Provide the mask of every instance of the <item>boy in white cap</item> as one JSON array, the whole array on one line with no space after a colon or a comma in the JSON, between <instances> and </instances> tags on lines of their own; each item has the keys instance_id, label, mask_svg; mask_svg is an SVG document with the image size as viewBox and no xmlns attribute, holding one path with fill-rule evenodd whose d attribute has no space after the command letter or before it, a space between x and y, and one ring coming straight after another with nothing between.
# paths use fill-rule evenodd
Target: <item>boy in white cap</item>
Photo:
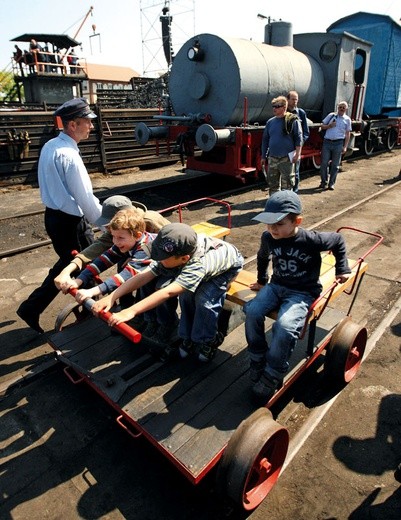
<instances>
[{"instance_id":1,"label":"boy in white cap","mask_svg":"<svg viewBox=\"0 0 401 520\"><path fill-rule=\"evenodd\" d=\"M200 361L207 362L213 359L217 349L224 339L218 331L218 317L223 305L228 285L242 268L243 258L234 246L224 241L198 234L188 225L181 223L173 223L165 226L160 230L156 238L148 247L150 256L153 260L149 266L140 273L126 282L110 295L95 303L93 309L95 313L110 309L119 297L138 288L157 278L157 290L152 294L119 313L112 314L108 324L113 325L130 320L136 316L156 307L159 324L158 336L167 344L177 323L175 299L179 297L181 312L178 332L182 341L179 351L182 358L195 353ZM166 348L161 359L167 359L174 356L178 350L171 347Z\"/></svg>"},{"instance_id":2,"label":"boy in white cap","mask_svg":"<svg viewBox=\"0 0 401 520\"><path fill-rule=\"evenodd\" d=\"M289 359L301 332L310 306L319 295L322 289L319 279L321 263L321 252L331 250L336 260L336 278L339 283L345 282L350 275L343 236L339 233L311 231L299 227L302 221L302 208L300 199L294 191L285 190L274 193L267 201L264 211L252 219L267 224L267 230L262 234L260 248L257 255L257 281L249 287L258 292L257 296L243 307L246 315L245 328L250 360L250 373L253 394L258 403L266 404L281 383L289 367ZM265 318L274 310L278 311L277 320L273 323L271 343L267 344L265 333ZM270 257L272 261L272 275L269 282L267 273Z\"/></svg>"}]
</instances>

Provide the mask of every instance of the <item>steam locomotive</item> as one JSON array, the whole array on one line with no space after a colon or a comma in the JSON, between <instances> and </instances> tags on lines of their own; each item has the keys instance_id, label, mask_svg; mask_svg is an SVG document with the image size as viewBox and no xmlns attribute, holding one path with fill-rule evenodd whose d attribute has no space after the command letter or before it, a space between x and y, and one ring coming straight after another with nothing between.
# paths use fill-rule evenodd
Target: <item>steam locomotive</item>
<instances>
[{"instance_id":1,"label":"steam locomotive","mask_svg":"<svg viewBox=\"0 0 401 520\"><path fill-rule=\"evenodd\" d=\"M311 159L318 168L322 141L319 131L320 123L326 114L334 110L338 102L345 100L349 105L349 114L353 123L348 155L361 146L369 156L376 146L383 144L390 150L401 141L401 72L397 60L401 52L396 52L392 64L389 47L387 60L376 58L375 47L383 59L383 25L388 28L389 43L392 49L401 47L401 26L388 17L366 13L358 13L333 23L327 32L293 35L291 23L275 21L266 24L264 43L241 39L225 38L210 34L200 34L188 40L178 52L173 62L169 77L169 96L163 113L156 117L158 124L152 127L140 122L135 129L136 140L142 145L153 139L173 143L182 156L186 157L188 170L211 172L237 177L243 180L250 176L256 176L261 169L261 140L265 122L272 116L271 101L275 97L296 89L300 98L300 105L307 113L311 134L302 151L302 159ZM373 115L366 113L366 101L372 106L372 100L376 102ZM371 58L374 63L374 72L380 80L368 76ZM378 91L378 84L387 94L387 98ZM396 88L388 89L389 83L395 84ZM379 26L379 30L373 31L371 26ZM373 36L378 42L371 42Z\"/></svg>"}]
</instances>

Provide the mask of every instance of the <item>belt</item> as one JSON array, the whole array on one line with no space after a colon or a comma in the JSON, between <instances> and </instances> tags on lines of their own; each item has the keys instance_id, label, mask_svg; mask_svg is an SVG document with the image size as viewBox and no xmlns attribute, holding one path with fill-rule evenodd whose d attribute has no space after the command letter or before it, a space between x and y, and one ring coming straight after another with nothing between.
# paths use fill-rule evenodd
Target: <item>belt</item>
<instances>
[{"instance_id":1,"label":"belt","mask_svg":"<svg viewBox=\"0 0 401 520\"><path fill-rule=\"evenodd\" d=\"M333 139L323 138L326 140L331 142L335 142L344 141L344 138L337 139Z\"/></svg>"},{"instance_id":2,"label":"belt","mask_svg":"<svg viewBox=\"0 0 401 520\"><path fill-rule=\"evenodd\" d=\"M51 214L64 217L66 218L77 219L79 220L85 217L82 216L79 216L71 214L69 214L61 210L51 208L46 206L46 212L49 214Z\"/></svg>"}]
</instances>

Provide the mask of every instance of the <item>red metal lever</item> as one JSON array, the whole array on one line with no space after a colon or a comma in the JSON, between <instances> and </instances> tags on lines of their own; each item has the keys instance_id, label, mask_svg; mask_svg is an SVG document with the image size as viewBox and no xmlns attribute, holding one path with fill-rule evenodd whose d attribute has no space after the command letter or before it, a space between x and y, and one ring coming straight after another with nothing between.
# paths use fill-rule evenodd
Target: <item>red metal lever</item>
<instances>
[{"instance_id":1,"label":"red metal lever","mask_svg":"<svg viewBox=\"0 0 401 520\"><path fill-rule=\"evenodd\" d=\"M113 327L130 340L134 343L139 343L142 337L140 332L137 331L125 323L121 323L114 326ZM112 314L111 312L107 311L102 311L98 313L98 317L107 323ZM87 298L83 303L85 308L91 311L93 306L95 302L92 298ZM75 288L70 288L69 292L74 298L78 290Z\"/></svg>"}]
</instances>

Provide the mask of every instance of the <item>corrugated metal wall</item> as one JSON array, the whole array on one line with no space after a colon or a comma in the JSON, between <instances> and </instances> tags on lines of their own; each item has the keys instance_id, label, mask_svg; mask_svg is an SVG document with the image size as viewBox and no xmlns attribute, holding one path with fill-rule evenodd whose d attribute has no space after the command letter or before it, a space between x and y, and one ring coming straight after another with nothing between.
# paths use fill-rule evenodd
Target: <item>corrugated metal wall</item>
<instances>
[{"instance_id":1,"label":"corrugated metal wall","mask_svg":"<svg viewBox=\"0 0 401 520\"><path fill-rule=\"evenodd\" d=\"M107 109L96 107L98 118L93 121L95 127L88 140L82 141L79 145L84 162L89 172L110 172L121 169L148 164L156 164L171 159L179 159L178 155L169 155L166 143L161 143L157 151L154 141L143 147L134 140L135 125L140 121L150 125L156 125L153 116L159 112L155 109ZM35 182L37 177L37 165L41 148L47 141L56 135L52 111L44 111L38 112L18 110L14 111L0 111L0 184L6 184L10 182Z\"/></svg>"}]
</instances>

